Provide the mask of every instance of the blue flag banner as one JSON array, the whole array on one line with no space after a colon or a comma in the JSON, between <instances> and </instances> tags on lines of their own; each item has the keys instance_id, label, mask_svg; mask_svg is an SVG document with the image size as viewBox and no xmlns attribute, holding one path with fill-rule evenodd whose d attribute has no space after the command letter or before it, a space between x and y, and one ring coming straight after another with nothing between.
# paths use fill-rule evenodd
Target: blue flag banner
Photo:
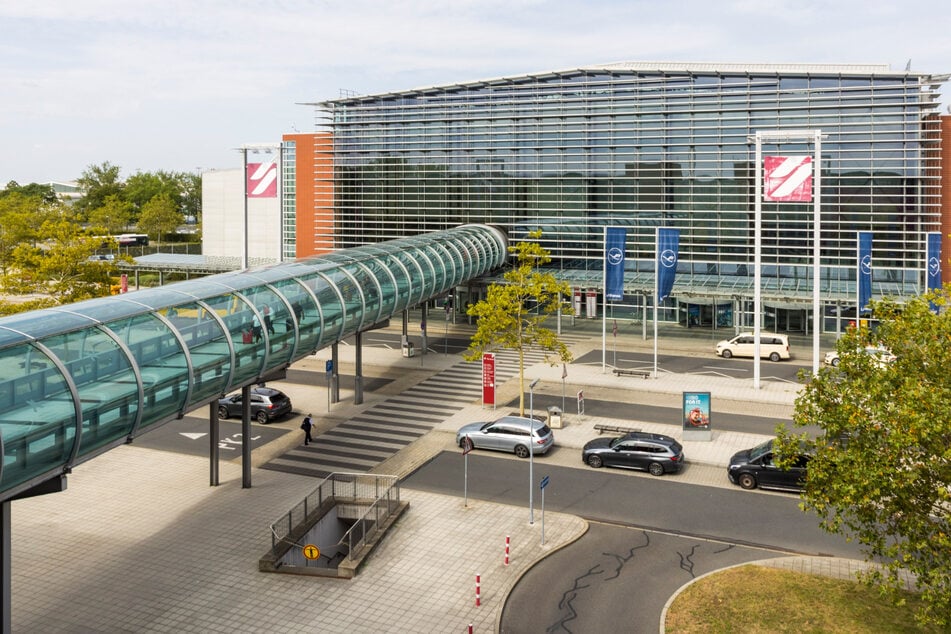
<instances>
[{"instance_id":1,"label":"blue flag banner","mask_svg":"<svg viewBox=\"0 0 951 634\"><path fill-rule=\"evenodd\" d=\"M623 291L626 241L626 229L618 227L605 227L605 300L610 301L623 301Z\"/></svg>"},{"instance_id":2,"label":"blue flag banner","mask_svg":"<svg viewBox=\"0 0 951 634\"><path fill-rule=\"evenodd\" d=\"M672 291L677 267L679 244L679 230L675 229L657 228L657 259L656 266L658 303L666 299Z\"/></svg>"},{"instance_id":3,"label":"blue flag banner","mask_svg":"<svg viewBox=\"0 0 951 634\"><path fill-rule=\"evenodd\" d=\"M858 232L858 246L857 261L858 283L858 304L857 308L859 313L866 308L871 298L872 260L872 242L873 236L872 232Z\"/></svg>"},{"instance_id":4,"label":"blue flag banner","mask_svg":"<svg viewBox=\"0 0 951 634\"><path fill-rule=\"evenodd\" d=\"M941 256L942 236L940 232L931 232L927 234L927 290L933 290L940 289L942 284L941 265Z\"/></svg>"}]
</instances>

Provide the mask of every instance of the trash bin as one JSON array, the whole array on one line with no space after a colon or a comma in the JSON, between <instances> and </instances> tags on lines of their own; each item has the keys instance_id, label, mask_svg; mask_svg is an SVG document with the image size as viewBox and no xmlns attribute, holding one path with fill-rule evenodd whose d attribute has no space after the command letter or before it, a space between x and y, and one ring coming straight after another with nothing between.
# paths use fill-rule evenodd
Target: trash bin
<instances>
[{"instance_id":1,"label":"trash bin","mask_svg":"<svg viewBox=\"0 0 951 634\"><path fill-rule=\"evenodd\" d=\"M411 342L404 342L402 346L402 357L414 357L415 353L414 344Z\"/></svg>"},{"instance_id":2,"label":"trash bin","mask_svg":"<svg viewBox=\"0 0 951 634\"><path fill-rule=\"evenodd\" d=\"M551 406L547 408L548 414L548 420L547 422L549 427L555 429L559 429L563 428L562 410L556 406Z\"/></svg>"}]
</instances>

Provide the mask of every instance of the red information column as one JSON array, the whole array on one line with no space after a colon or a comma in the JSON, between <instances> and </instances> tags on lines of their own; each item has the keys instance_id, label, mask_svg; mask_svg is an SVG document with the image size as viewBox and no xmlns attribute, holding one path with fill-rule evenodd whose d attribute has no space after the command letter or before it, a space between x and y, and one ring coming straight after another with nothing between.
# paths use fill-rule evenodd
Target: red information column
<instances>
[{"instance_id":1,"label":"red information column","mask_svg":"<svg viewBox=\"0 0 951 634\"><path fill-rule=\"evenodd\" d=\"M495 357L494 353L484 353L482 357L483 385L483 405L495 405Z\"/></svg>"}]
</instances>

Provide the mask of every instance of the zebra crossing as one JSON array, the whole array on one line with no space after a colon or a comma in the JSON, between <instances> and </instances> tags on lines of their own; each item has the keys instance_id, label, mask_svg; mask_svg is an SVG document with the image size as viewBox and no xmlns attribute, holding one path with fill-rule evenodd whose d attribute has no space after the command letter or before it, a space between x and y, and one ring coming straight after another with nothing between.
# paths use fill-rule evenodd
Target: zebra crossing
<instances>
[{"instance_id":1,"label":"zebra crossing","mask_svg":"<svg viewBox=\"0 0 951 634\"><path fill-rule=\"evenodd\" d=\"M436 425L482 396L482 367L480 362L461 361L423 380L400 394L376 404L345 422L316 437L310 445L297 447L265 464L262 468L320 478L324 478L335 472L367 472L428 432ZM503 383L518 373L518 357L517 352L506 350L496 352L496 383ZM526 366L544 361L544 351L527 350L525 354Z\"/></svg>"}]
</instances>

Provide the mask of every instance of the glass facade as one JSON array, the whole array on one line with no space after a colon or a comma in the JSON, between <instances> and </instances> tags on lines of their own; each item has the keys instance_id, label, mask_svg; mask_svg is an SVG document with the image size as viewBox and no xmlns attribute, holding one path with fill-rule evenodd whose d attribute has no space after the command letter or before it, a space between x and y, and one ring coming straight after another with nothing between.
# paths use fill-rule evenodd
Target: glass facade
<instances>
[{"instance_id":1,"label":"glass facade","mask_svg":"<svg viewBox=\"0 0 951 634\"><path fill-rule=\"evenodd\" d=\"M296 188L297 178L296 168L297 164L296 155L297 149L295 141L283 141L282 146L282 161L281 168L282 190L281 200L282 204L281 211L282 222L281 261L293 260L296 256L297 208L296 209L297 192Z\"/></svg>"},{"instance_id":2,"label":"glass facade","mask_svg":"<svg viewBox=\"0 0 951 634\"><path fill-rule=\"evenodd\" d=\"M936 90L945 79L878 66L663 64L612 65L426 88L374 96L354 96L314 105L333 136L333 225L325 228L327 240L343 248L442 229L460 222L497 223L516 241L538 227L560 278L578 286L601 286L604 225L626 226L626 292L649 295L654 284L655 228L663 226L680 229L680 255L674 296L707 303L753 296L754 134L759 130L821 130L821 292L824 302L850 302L855 296L856 231L873 231L873 295L900 297L919 293L923 286L925 233L939 228L940 140ZM808 306L812 293L813 203L763 203L763 298L768 302ZM812 142L764 143L763 155L812 155Z\"/></svg>"},{"instance_id":3,"label":"glass facade","mask_svg":"<svg viewBox=\"0 0 951 634\"><path fill-rule=\"evenodd\" d=\"M137 433L176 418L237 388L256 383L276 370L431 298L442 296L464 282L503 266L507 255L505 235L491 227L470 225L343 251L326 256L202 278L56 308L24 313L0 319L0 491L0 501L60 474L101 451L135 437Z\"/></svg>"}]
</instances>

